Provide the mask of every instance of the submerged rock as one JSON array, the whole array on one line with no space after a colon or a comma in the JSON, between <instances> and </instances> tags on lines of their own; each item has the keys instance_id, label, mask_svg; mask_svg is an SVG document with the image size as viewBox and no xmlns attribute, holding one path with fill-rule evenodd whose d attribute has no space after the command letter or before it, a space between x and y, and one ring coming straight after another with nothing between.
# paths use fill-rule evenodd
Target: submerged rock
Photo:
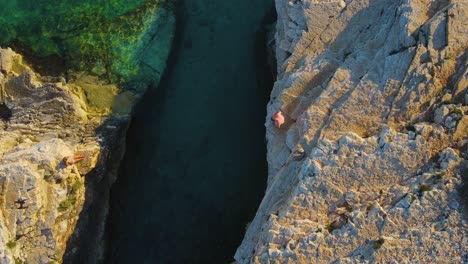
<instances>
[{"instance_id":1,"label":"submerged rock","mask_svg":"<svg viewBox=\"0 0 468 264\"><path fill-rule=\"evenodd\" d=\"M463 164L467 163L468 132L465 123L467 85L466 56L468 37L466 26L468 7L465 1L296 1L276 0L278 15L276 39L276 51L278 62L278 78L273 88L267 117L280 108L292 121L279 131L267 120L269 176L266 194L235 256L238 263L361 263L421 262L460 263L468 262L468 214L463 206L467 201L459 193L462 184Z\"/></svg>"},{"instance_id":2,"label":"submerged rock","mask_svg":"<svg viewBox=\"0 0 468 264\"><path fill-rule=\"evenodd\" d=\"M171 3L165 0L142 0L126 1L122 0L104 1L85 0L79 1L70 0L56 1L42 0L44 1L11 1L7 4L3 4L0 13L0 46L4 47L14 45L19 49L27 51L37 57L46 57L45 63L51 64L52 58L60 58L66 61L67 68L63 70L85 71L114 82L154 82L158 82L165 67L166 59L169 53L174 21L172 11L167 8ZM51 65L39 65L43 68L52 68Z\"/></svg>"}]
</instances>

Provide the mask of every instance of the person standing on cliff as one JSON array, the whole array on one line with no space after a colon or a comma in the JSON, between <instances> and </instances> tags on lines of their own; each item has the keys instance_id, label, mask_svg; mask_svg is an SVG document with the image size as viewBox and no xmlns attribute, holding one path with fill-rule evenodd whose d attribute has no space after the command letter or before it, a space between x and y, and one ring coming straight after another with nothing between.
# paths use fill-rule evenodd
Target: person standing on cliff
<instances>
[{"instance_id":1,"label":"person standing on cliff","mask_svg":"<svg viewBox=\"0 0 468 264\"><path fill-rule=\"evenodd\" d=\"M272 118L272 122L273 120L274 122L275 127L279 128L284 124L285 120L285 119L281 111L277 111L273 116Z\"/></svg>"}]
</instances>

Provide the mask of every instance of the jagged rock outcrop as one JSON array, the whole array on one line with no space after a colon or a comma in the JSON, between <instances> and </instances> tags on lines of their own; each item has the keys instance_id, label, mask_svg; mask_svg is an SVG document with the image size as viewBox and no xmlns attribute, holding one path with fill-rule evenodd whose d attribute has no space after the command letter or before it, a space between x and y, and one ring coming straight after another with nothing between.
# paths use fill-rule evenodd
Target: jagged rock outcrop
<instances>
[{"instance_id":1,"label":"jagged rock outcrop","mask_svg":"<svg viewBox=\"0 0 468 264\"><path fill-rule=\"evenodd\" d=\"M156 85L161 78L171 46L175 22L173 11L165 1L144 2L139 8L120 14L111 14L117 21L102 24L85 21L89 27L77 28L80 34L85 34L87 39L71 32L73 40L66 37L70 44L81 46L67 57L73 60L72 64L100 61L102 56L114 61L106 61L116 66L111 71L121 77L130 76L124 85L109 84L98 77L64 68L68 79L52 76L41 76L33 71L23 60L22 56L9 49L0 49L0 254L0 263L97 263L103 260L106 243L105 230L109 206L110 189L117 176L117 170L124 151L126 130L130 120L130 114L134 105L150 85ZM83 5L80 9L64 11L76 17L68 18L57 15L48 19L57 19L62 27L51 27L57 29L70 24L76 19L92 15L84 12L89 6ZM68 167L63 158L81 154L86 159ZM51 48L55 44L41 41L37 45ZM58 40L57 36L48 34L39 38ZM100 69L87 69L95 74L106 75ZM128 30L117 30L124 19ZM92 39L100 33L100 37L109 36L112 40ZM102 16L105 9L99 9L97 13ZM51 21L40 21L50 27ZM49 65L38 65L43 69L47 69ZM108 52L118 56L105 56ZM51 5L51 3L40 3L37 5ZM117 2L106 8L116 7Z\"/></svg>"},{"instance_id":2,"label":"jagged rock outcrop","mask_svg":"<svg viewBox=\"0 0 468 264\"><path fill-rule=\"evenodd\" d=\"M86 255L86 259L79 260L91 263L103 258L105 225L108 211L110 187L115 180L118 166L124 151L125 132L129 122L131 110L137 98L141 97L141 90L123 90L115 85L102 82L98 78L79 73L74 74L67 83L63 78L38 75L24 62L22 56L9 49L0 49L0 212L0 263L49 263L76 260L76 254ZM71 166L66 165L62 158L82 154L86 159Z\"/></svg>"},{"instance_id":3,"label":"jagged rock outcrop","mask_svg":"<svg viewBox=\"0 0 468 264\"><path fill-rule=\"evenodd\" d=\"M119 101L124 97L128 100L132 100L127 92L117 96L117 88L112 85L100 84L96 78L92 84L100 87L99 96L91 96L96 93L91 85L83 84L91 78L80 78L66 85L62 78L41 77L33 72L23 61L21 56L8 49L0 49L0 96L3 111L10 111L8 115L4 114L0 122L0 206L2 214L0 218L0 255L3 263L16 263L13 261L24 261L28 263L49 263L54 260L60 262L79 218L83 222L89 215L82 214L97 204L91 196L98 181L115 179L116 164L108 163L111 156L120 157L122 152L109 153L114 149L123 149L122 139L117 140L128 123L130 107L113 109L113 100ZM86 156L85 161L67 167L62 159L75 154ZM107 212L102 208L102 223L97 223L99 232L94 234L97 239L101 239ZM112 117L107 117L112 110ZM86 181L84 175L89 175Z\"/></svg>"},{"instance_id":4,"label":"jagged rock outcrop","mask_svg":"<svg viewBox=\"0 0 468 264\"><path fill-rule=\"evenodd\" d=\"M278 61L278 77L271 94L266 125L267 129L269 174L266 194L235 256L237 263L468 263L468 215L464 206L468 199L463 189L463 177L468 178L467 83L468 5L466 1L434 0L430 1L412 0L387 1L381 0L306 0L298 1L276 0L278 15L276 38L276 54ZM278 130L269 119L280 109L286 117L286 124Z\"/></svg>"}]
</instances>

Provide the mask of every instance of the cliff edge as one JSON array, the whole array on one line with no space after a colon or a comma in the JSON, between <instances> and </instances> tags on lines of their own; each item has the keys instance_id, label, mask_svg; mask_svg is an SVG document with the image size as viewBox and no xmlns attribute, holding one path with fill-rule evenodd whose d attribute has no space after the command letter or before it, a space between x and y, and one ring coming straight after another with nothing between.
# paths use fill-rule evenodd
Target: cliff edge
<instances>
[{"instance_id":1,"label":"cliff edge","mask_svg":"<svg viewBox=\"0 0 468 264\"><path fill-rule=\"evenodd\" d=\"M432 263L468 263L467 187L462 182L468 180L468 105L467 84L468 2L459 0L408 0L394 1L372 0L308 0L298 1L276 0L278 19L276 27L276 55L278 62L278 77L271 94L266 122L269 174L265 196L235 256L238 263L403 263L411 262ZM270 119L277 111L282 111L287 120L281 128L276 128Z\"/></svg>"},{"instance_id":2,"label":"cliff edge","mask_svg":"<svg viewBox=\"0 0 468 264\"><path fill-rule=\"evenodd\" d=\"M44 2L12 3L5 9L8 23L0 31L4 33L0 42L9 45L16 36L20 39L18 43L29 48L39 56L49 50L62 55L69 63L60 70L62 77L40 75L38 69L43 74L51 68L57 67L49 57L32 60L36 64L28 64L21 55L9 49L0 49L0 263L101 263L104 259L106 244L106 225L109 208L110 187L116 180L119 163L124 153L126 132L133 107L149 86L158 83L164 71L172 42L175 24L174 12L166 1L137 1L122 7L117 0L102 7L98 2L84 1L76 4L74 9L70 9L67 2ZM115 79L125 78L125 85L116 85ZM77 163L71 162L74 155ZM112 8L118 8L117 12L112 12ZM59 45L63 50L56 50Z\"/></svg>"},{"instance_id":3,"label":"cliff edge","mask_svg":"<svg viewBox=\"0 0 468 264\"><path fill-rule=\"evenodd\" d=\"M98 201L95 191L102 182L110 188L118 163L111 163L123 155L124 133L129 120L129 115L135 96L129 93L118 93L118 88L114 85L106 85L96 78L84 75L76 76L75 80L68 83L62 78L49 77L36 74L23 60L22 56L9 49L0 49L0 118L0 207L2 213L0 219L0 258L2 263L40 263L61 262L67 246L73 233L79 233L75 228L79 220L84 221L91 217L90 208L99 208L97 227L93 236L99 241L102 237L107 211L105 204L108 198L108 190L104 190ZM66 165L64 158L82 154L85 159L72 165ZM97 252L101 245L90 239L89 244L94 244Z\"/></svg>"}]
</instances>

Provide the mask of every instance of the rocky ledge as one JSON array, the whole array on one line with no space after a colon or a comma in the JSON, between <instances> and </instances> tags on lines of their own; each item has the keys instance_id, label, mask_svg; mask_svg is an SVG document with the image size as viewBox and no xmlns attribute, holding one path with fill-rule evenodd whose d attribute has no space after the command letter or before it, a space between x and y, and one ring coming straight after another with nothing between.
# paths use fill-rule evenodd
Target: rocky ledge
<instances>
[{"instance_id":1,"label":"rocky ledge","mask_svg":"<svg viewBox=\"0 0 468 264\"><path fill-rule=\"evenodd\" d=\"M235 256L239 263L468 263L468 221L466 207L468 196L462 181L468 180L467 54L468 38L467 24L468 4L464 1L435 0L429 1L415 0L395 1L373 0L306 0L298 1L276 0L278 15L276 38L276 56L278 60L278 77L271 94L266 123L268 146L269 178L265 196ZM285 124L278 129L269 119L280 110L285 118Z\"/></svg>"},{"instance_id":2,"label":"rocky ledge","mask_svg":"<svg viewBox=\"0 0 468 264\"><path fill-rule=\"evenodd\" d=\"M158 64L144 81L133 83L134 89L122 89L116 85L103 82L98 78L82 73L70 73L68 82L64 78L41 76L36 73L23 61L23 57L9 49L0 49L0 209L2 213L0 219L0 263L49 263L76 262L94 263L103 259L105 226L108 212L110 187L115 180L119 163L124 153L125 135L133 106L150 82L157 82L166 65L162 61L163 54L158 55L157 47L161 47L161 43L151 48L151 41L145 52L148 58L156 54ZM169 48L170 40L164 43L165 54ZM163 34L169 33L166 29Z\"/></svg>"},{"instance_id":3,"label":"rocky ledge","mask_svg":"<svg viewBox=\"0 0 468 264\"><path fill-rule=\"evenodd\" d=\"M109 195L111 186L116 179L118 166L124 152L126 130L130 120L130 114L134 105L150 85L156 85L161 78L170 49L175 23L173 11L161 1L151 1L134 10L117 17L117 22L125 21L126 25L144 25L140 27L130 27L129 32L115 30L112 26L120 27L119 23L110 25L93 24L84 29L92 32L77 31L68 44L81 44L69 58L78 53L89 61L113 52L116 58L112 63L121 65L111 72L124 77L123 71L137 72L125 85L110 84L98 77L79 72L64 69L68 79L61 77L41 76L23 61L23 57L9 49L0 49L0 252L0 263L97 263L102 262L106 245L105 230L109 206ZM89 47L94 39L90 36L102 32L112 35L112 49L99 49L101 41L89 49L81 50L84 46ZM63 9L74 17L63 20L64 16L51 17L59 20L61 27L89 15L78 10ZM54 37L57 41L61 37L43 33L40 38ZM31 65L44 70L51 65ZM83 4L80 8L89 9L89 5ZM116 7L117 2L106 7ZM49 42L39 41L39 46ZM83 62L76 58L74 64ZM21 32L21 23L16 25ZM52 5L42 2L38 5ZM82 33L89 38L81 38Z\"/></svg>"},{"instance_id":4,"label":"rocky ledge","mask_svg":"<svg viewBox=\"0 0 468 264\"><path fill-rule=\"evenodd\" d=\"M129 113L135 96L128 92L118 94L118 88L114 85L106 85L95 78L84 75L78 75L67 84L63 78L40 76L32 71L28 65L23 62L23 58L9 49L0 49L0 98L2 103L0 107L0 205L2 213L0 219L0 258L2 263L16 263L24 261L28 263L40 263L61 262L65 251L71 255L78 250L77 238L84 233L79 227L86 227L89 221L93 221L93 233L88 241L95 249L88 253L99 259L103 246L101 242L104 229L110 185L115 180L118 161L123 154L124 135L129 119ZM80 162L66 165L64 158L81 155L85 158Z\"/></svg>"}]
</instances>

